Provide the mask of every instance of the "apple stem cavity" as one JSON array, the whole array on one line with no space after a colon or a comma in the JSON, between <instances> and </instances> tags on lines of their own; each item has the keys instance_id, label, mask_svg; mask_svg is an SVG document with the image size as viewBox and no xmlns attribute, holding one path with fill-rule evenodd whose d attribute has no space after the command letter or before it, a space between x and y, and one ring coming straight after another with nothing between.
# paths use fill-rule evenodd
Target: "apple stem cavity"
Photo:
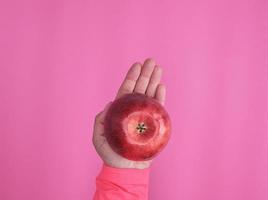
<instances>
[{"instance_id":1,"label":"apple stem cavity","mask_svg":"<svg viewBox=\"0 0 268 200\"><path fill-rule=\"evenodd\" d=\"M147 128L143 122L142 123L138 123L138 126L136 128L139 132L140 133L144 133L145 132Z\"/></svg>"}]
</instances>

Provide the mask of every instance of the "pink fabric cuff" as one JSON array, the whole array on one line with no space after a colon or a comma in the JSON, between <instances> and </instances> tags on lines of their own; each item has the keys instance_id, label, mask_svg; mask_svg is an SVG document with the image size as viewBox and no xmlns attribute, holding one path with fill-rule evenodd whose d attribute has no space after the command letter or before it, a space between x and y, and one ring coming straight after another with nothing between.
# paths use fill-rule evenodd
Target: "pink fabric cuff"
<instances>
[{"instance_id":1,"label":"pink fabric cuff","mask_svg":"<svg viewBox=\"0 0 268 200\"><path fill-rule=\"evenodd\" d=\"M101 171L97 178L98 179L109 181L121 184L148 184L149 179L150 167L145 169L137 169L119 168L115 168L108 166L105 164L103 164Z\"/></svg>"}]
</instances>

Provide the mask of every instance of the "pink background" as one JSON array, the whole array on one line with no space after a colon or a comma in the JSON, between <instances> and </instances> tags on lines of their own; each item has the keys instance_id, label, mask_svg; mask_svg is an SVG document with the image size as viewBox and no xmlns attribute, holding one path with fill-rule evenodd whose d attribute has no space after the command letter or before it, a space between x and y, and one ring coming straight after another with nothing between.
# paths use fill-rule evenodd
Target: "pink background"
<instances>
[{"instance_id":1,"label":"pink background","mask_svg":"<svg viewBox=\"0 0 268 200\"><path fill-rule=\"evenodd\" d=\"M143 61L147 57L153 57L164 69L164 82L167 86L167 98L166 107L173 119L173 133L170 143L153 164L150 179L150 199L155 200L268 200L268 26L268 2L264 0L240 0L167 1L161 0L149 1L87 1L83 0L69 1L52 0L48 1L21 1L1 1L0 6L0 152L0 200L84 200L91 199L95 188L95 177L99 173L101 162L91 145L92 127L95 114L102 109L106 102L112 100L129 66L136 61Z\"/></svg>"}]
</instances>

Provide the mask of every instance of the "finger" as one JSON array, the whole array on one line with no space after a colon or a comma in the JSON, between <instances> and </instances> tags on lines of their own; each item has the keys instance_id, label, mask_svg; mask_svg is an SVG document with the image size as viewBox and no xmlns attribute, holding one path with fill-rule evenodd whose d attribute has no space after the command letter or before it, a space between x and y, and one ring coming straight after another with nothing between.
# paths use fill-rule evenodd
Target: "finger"
<instances>
[{"instance_id":1,"label":"finger","mask_svg":"<svg viewBox=\"0 0 268 200\"><path fill-rule=\"evenodd\" d=\"M150 59L146 59L142 67L140 76L139 77L136 83L134 91L135 92L144 94L146 90L151 76L155 66L155 61L153 59L149 58Z\"/></svg>"},{"instance_id":2,"label":"finger","mask_svg":"<svg viewBox=\"0 0 268 200\"><path fill-rule=\"evenodd\" d=\"M162 73L162 69L161 67L156 65L153 72L151 77L146 91L146 95L150 97L154 97L156 92L157 87L160 82Z\"/></svg>"},{"instance_id":3,"label":"finger","mask_svg":"<svg viewBox=\"0 0 268 200\"><path fill-rule=\"evenodd\" d=\"M132 93L135 87L136 83L137 80L141 72L142 65L139 63L134 63L131 67L127 73L127 74L123 82L120 87L116 96L116 99L124 95L125 94Z\"/></svg>"},{"instance_id":4,"label":"finger","mask_svg":"<svg viewBox=\"0 0 268 200\"><path fill-rule=\"evenodd\" d=\"M166 90L165 86L162 84L158 84L156 91L155 97L163 106L165 102Z\"/></svg>"}]
</instances>

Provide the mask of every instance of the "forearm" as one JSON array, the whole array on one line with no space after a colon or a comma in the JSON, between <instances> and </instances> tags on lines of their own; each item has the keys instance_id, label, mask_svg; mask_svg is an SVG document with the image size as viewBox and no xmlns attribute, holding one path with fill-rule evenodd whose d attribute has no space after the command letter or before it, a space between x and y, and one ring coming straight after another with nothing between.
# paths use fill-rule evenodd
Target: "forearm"
<instances>
[{"instance_id":1,"label":"forearm","mask_svg":"<svg viewBox=\"0 0 268 200\"><path fill-rule=\"evenodd\" d=\"M96 179L96 191L94 196L94 200L113 200L117 199L128 200L148 200L148 188L150 168L142 169L125 169L113 168L108 166L104 164L102 168L100 173Z\"/></svg>"}]
</instances>

